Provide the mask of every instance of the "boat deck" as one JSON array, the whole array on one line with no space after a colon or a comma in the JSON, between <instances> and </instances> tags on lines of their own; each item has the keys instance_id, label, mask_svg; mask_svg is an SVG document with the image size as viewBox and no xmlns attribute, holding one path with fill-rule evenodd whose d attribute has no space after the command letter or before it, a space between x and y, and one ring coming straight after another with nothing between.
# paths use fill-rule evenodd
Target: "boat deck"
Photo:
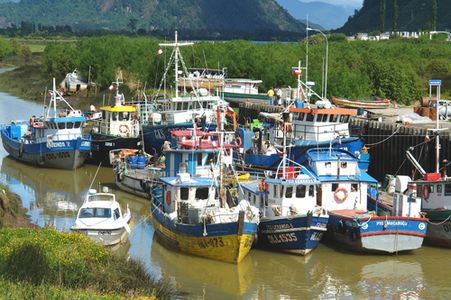
<instances>
[{"instance_id":1,"label":"boat deck","mask_svg":"<svg viewBox=\"0 0 451 300\"><path fill-rule=\"evenodd\" d=\"M348 218L354 218L354 217L362 215L366 215L367 213L366 211L356 210L346 209L342 209L344 210L337 210L329 212L330 215L335 215L342 216Z\"/></svg>"}]
</instances>

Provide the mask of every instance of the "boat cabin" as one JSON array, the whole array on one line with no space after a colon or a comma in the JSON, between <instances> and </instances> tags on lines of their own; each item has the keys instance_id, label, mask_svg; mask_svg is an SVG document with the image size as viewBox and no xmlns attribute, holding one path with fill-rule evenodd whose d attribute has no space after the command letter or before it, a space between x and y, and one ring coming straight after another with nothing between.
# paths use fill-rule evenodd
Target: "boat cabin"
<instances>
[{"instance_id":1,"label":"boat cabin","mask_svg":"<svg viewBox=\"0 0 451 300\"><path fill-rule=\"evenodd\" d=\"M355 209L367 211L367 189L369 184L377 184L377 181L358 167L358 159L348 151L340 149L323 148L317 149L309 149L307 152L307 167L321 184L321 206L329 211L347 209Z\"/></svg>"},{"instance_id":2,"label":"boat cabin","mask_svg":"<svg viewBox=\"0 0 451 300\"><path fill-rule=\"evenodd\" d=\"M427 173L425 179L411 182L412 184L416 184L416 190L417 196L422 199L422 209L427 210L451 210L451 181L448 177L443 178L439 173Z\"/></svg>"},{"instance_id":3,"label":"boat cabin","mask_svg":"<svg viewBox=\"0 0 451 300\"><path fill-rule=\"evenodd\" d=\"M241 78L227 78L229 79L225 79L224 92L225 93L241 94L256 95L258 94L258 85L262 83L262 80L243 79Z\"/></svg>"},{"instance_id":4,"label":"boat cabin","mask_svg":"<svg viewBox=\"0 0 451 300\"><path fill-rule=\"evenodd\" d=\"M122 214L119 203L117 202L114 194L108 193L97 193L95 189L90 189L82 206L79 210L77 217L77 219L110 219L114 221L122 218Z\"/></svg>"},{"instance_id":5,"label":"boat cabin","mask_svg":"<svg viewBox=\"0 0 451 300\"><path fill-rule=\"evenodd\" d=\"M199 224L201 221L201 216L210 210L220 207L220 204L217 192L217 187L210 178L196 177L192 177L187 173L180 173L175 177L167 177L159 179L163 182L161 207L164 212L169 215L170 218L175 219L177 218L178 222L193 224Z\"/></svg>"},{"instance_id":6,"label":"boat cabin","mask_svg":"<svg viewBox=\"0 0 451 300\"><path fill-rule=\"evenodd\" d=\"M102 114L102 119L99 124L98 133L105 135L117 136L120 137L130 137L135 138L139 136L140 130L139 123L137 119L135 107L126 105L116 105L112 106L100 107Z\"/></svg>"},{"instance_id":7,"label":"boat cabin","mask_svg":"<svg viewBox=\"0 0 451 300\"><path fill-rule=\"evenodd\" d=\"M217 96L210 95L208 91L204 89L200 89L198 92L198 96L194 95L182 96L177 98L157 100L157 107L155 112L152 112L151 117L149 117L149 122L154 125L167 125L189 123L193 123L197 117L200 118L204 116L203 122L209 123L215 120L214 112L216 107L222 100Z\"/></svg>"},{"instance_id":8,"label":"boat cabin","mask_svg":"<svg viewBox=\"0 0 451 300\"><path fill-rule=\"evenodd\" d=\"M320 142L330 141L339 138L346 138L350 137L349 126L350 117L357 115L356 110L339 108L316 108L312 109L308 108L297 108L291 107L290 112L292 115L292 137L297 139Z\"/></svg>"},{"instance_id":9,"label":"boat cabin","mask_svg":"<svg viewBox=\"0 0 451 300\"><path fill-rule=\"evenodd\" d=\"M250 183L242 183L242 193L241 197L248 200L250 204L256 206L260 210L262 218L275 218L273 217L296 215L310 211L313 212L317 207L317 186L319 183L315 178L307 174L300 174L296 176L287 176L291 179L273 178L266 178ZM289 172L293 172L291 167Z\"/></svg>"}]
</instances>

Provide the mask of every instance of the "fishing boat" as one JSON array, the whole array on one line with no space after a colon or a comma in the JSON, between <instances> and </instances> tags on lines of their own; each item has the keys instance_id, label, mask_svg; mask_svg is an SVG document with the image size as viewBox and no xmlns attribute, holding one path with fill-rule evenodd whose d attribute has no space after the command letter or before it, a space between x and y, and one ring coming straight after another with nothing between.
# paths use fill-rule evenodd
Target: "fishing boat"
<instances>
[{"instance_id":1,"label":"fishing boat","mask_svg":"<svg viewBox=\"0 0 451 300\"><path fill-rule=\"evenodd\" d=\"M122 82L116 80L110 88L116 91L114 101L114 105L101 107L102 116L101 120L91 119L89 127L92 138L92 142L91 155L88 160L89 163L96 164L102 163L102 165L106 166L110 165L109 154L111 150L118 149L142 149L142 140L139 121L135 106L124 105L125 101L124 95L119 92L119 86Z\"/></svg>"},{"instance_id":2,"label":"fishing boat","mask_svg":"<svg viewBox=\"0 0 451 300\"><path fill-rule=\"evenodd\" d=\"M327 235L328 239L344 247L360 252L398 253L398 252L415 250L421 247L426 233L427 221L421 214L419 202L412 202L408 196L398 198L395 205L398 209L395 215L378 216L373 212L367 211L367 198L368 186L377 184L376 180L358 167L358 159L352 154L346 150L327 148L307 150L308 162L307 167L321 184L320 201L321 206L329 212L329 219Z\"/></svg>"},{"instance_id":3,"label":"fishing boat","mask_svg":"<svg viewBox=\"0 0 451 300\"><path fill-rule=\"evenodd\" d=\"M298 97L308 98L306 91L320 99L314 106L300 101L295 101L281 113L260 113L260 118L263 122L263 126L252 129L246 128L241 128L236 132L242 141L238 158L244 169L275 170L281 161L283 151L282 141L286 138L289 151L288 158L299 164L305 164L307 150L320 147L331 147L335 149L345 149L359 157L359 164L362 169L368 169L370 158L368 151L364 146L364 141L362 137L350 134L349 125L351 118L357 114L356 110L333 107L327 99L323 99L301 80L301 66L293 68L298 77ZM283 124L287 124L287 130L283 131Z\"/></svg>"},{"instance_id":4,"label":"fishing boat","mask_svg":"<svg viewBox=\"0 0 451 300\"><path fill-rule=\"evenodd\" d=\"M184 92L180 95L180 74L185 74L185 80L190 80L187 69L180 51L180 47L192 45L194 43L178 41L178 35L175 31L175 41L172 43L163 43L159 45L162 47L172 47L173 51L171 57L159 86L157 96L150 101L144 95L144 100L132 104L139 107L140 119L143 125L144 144L147 153L154 155L159 155L163 151L162 147L166 141L170 139L172 130L192 128L195 125L205 131L214 130L216 127L215 114L217 106L226 102L218 96L211 93L208 89L202 88L196 89L194 81L191 84L192 92ZM174 75L175 85L174 96L170 97L166 96L166 90L163 97L159 94L166 82L166 76L173 65L175 71ZM181 70L179 63L180 61L182 65Z\"/></svg>"},{"instance_id":5,"label":"fishing boat","mask_svg":"<svg viewBox=\"0 0 451 300\"><path fill-rule=\"evenodd\" d=\"M83 204L79 209L75 223L71 228L72 231L75 231L86 235L95 241L105 246L110 246L125 242L127 239L130 229L128 224L131 218L131 214L128 205L124 214L122 212L119 204L116 200L115 194L109 193L106 191L102 192L98 192L94 189L89 189Z\"/></svg>"},{"instance_id":6,"label":"fishing boat","mask_svg":"<svg viewBox=\"0 0 451 300\"><path fill-rule=\"evenodd\" d=\"M212 170L212 164L216 161L220 152L218 140L218 133L202 131L196 128L182 130L175 130L171 131L172 141L168 141L162 154L158 157L153 157L145 153L139 153L138 150L130 149L119 149L110 151L110 160L113 165L113 171L116 185L123 190L148 199L151 187L162 177L174 177L180 172L186 172L193 176L210 177L213 175ZM222 159L224 163L231 164L233 160L233 152L229 150L236 147L234 141L228 135L227 140L223 145L224 151ZM234 132L236 129L236 118L233 110L229 109L233 118L234 128Z\"/></svg>"},{"instance_id":7,"label":"fishing boat","mask_svg":"<svg viewBox=\"0 0 451 300\"><path fill-rule=\"evenodd\" d=\"M390 99L386 99L376 98L372 100L350 100L342 98L334 97L333 95L332 100L332 102L336 105L342 107L353 108L374 109L382 109L389 108L391 103Z\"/></svg>"},{"instance_id":8,"label":"fishing boat","mask_svg":"<svg viewBox=\"0 0 451 300\"><path fill-rule=\"evenodd\" d=\"M317 203L317 187L319 183L305 167L291 162L292 166L288 167L284 165L279 168L274 176L266 177L251 183L242 183L242 196L259 209L261 217L258 229L258 237L257 242L258 246L264 249L286 252L303 255L308 254L317 247L327 229L328 215ZM285 159L283 165L289 161Z\"/></svg>"},{"instance_id":9,"label":"fishing boat","mask_svg":"<svg viewBox=\"0 0 451 300\"><path fill-rule=\"evenodd\" d=\"M49 93L51 97L48 109L44 112L44 116L37 118L33 116L29 121L14 121L7 125L1 126L1 134L4 148L11 156L20 161L42 167L65 169L75 169L83 165L89 155L91 148L91 142L90 137L83 134L83 127L85 119L80 111L73 109L70 105L56 89L55 78L53 81L53 89ZM57 106L57 102L63 102L67 105L68 109L58 111Z\"/></svg>"},{"instance_id":10,"label":"fishing boat","mask_svg":"<svg viewBox=\"0 0 451 300\"><path fill-rule=\"evenodd\" d=\"M189 254L231 263L239 263L250 251L257 229L259 218L258 209L250 205L248 201L242 200L237 203L230 197L226 197L226 191L224 185L224 170L232 166L223 165L222 156L224 149L224 131L221 125L217 149L221 149L217 164L213 167L213 177L200 177L192 176L188 173L180 173L175 177L160 178L161 185L153 188L151 204L152 218L156 234L164 245L179 251Z\"/></svg>"},{"instance_id":11,"label":"fishing boat","mask_svg":"<svg viewBox=\"0 0 451 300\"><path fill-rule=\"evenodd\" d=\"M421 209L428 222L425 243L442 247L451 248L451 178L447 176L447 166L450 164L444 159L443 163L440 167L440 119L446 118L445 111L440 111L436 116L436 128L432 130L435 135L436 160L434 172L426 172L410 151L406 151L407 158L422 177L417 180L411 180L409 184L416 186L416 201L421 201ZM432 98L432 92L435 86L437 90L437 101L440 102L440 90L441 80L430 80L430 93L429 98Z\"/></svg>"}]
</instances>

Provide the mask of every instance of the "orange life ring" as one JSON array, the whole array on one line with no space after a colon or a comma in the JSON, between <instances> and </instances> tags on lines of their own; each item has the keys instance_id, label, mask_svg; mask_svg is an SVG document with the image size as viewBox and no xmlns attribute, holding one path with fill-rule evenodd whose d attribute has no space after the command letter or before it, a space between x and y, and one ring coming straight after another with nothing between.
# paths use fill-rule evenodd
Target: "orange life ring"
<instances>
[{"instance_id":1,"label":"orange life ring","mask_svg":"<svg viewBox=\"0 0 451 300\"><path fill-rule=\"evenodd\" d=\"M241 136L237 136L235 139L235 145L239 147L242 145L242 141L240 137Z\"/></svg>"},{"instance_id":2,"label":"orange life ring","mask_svg":"<svg viewBox=\"0 0 451 300\"><path fill-rule=\"evenodd\" d=\"M427 202L428 202L430 191L429 186L427 185L423 185L422 187L422 191L423 199Z\"/></svg>"},{"instance_id":3,"label":"orange life ring","mask_svg":"<svg viewBox=\"0 0 451 300\"><path fill-rule=\"evenodd\" d=\"M119 129L120 133L125 134L127 134L129 132L129 128L128 125L120 125Z\"/></svg>"},{"instance_id":4,"label":"orange life ring","mask_svg":"<svg viewBox=\"0 0 451 300\"><path fill-rule=\"evenodd\" d=\"M260 192L265 192L267 191L269 187L268 183L266 183L264 179L265 178L261 179L258 185L258 188Z\"/></svg>"},{"instance_id":5,"label":"orange life ring","mask_svg":"<svg viewBox=\"0 0 451 300\"><path fill-rule=\"evenodd\" d=\"M345 201L347 199L348 195L348 191L343 187L339 188L337 188L334 193L334 198L337 203L341 203ZM339 194L341 191L343 194L341 197Z\"/></svg>"},{"instance_id":6,"label":"orange life ring","mask_svg":"<svg viewBox=\"0 0 451 300\"><path fill-rule=\"evenodd\" d=\"M168 206L171 205L171 191L166 191L166 203Z\"/></svg>"}]
</instances>

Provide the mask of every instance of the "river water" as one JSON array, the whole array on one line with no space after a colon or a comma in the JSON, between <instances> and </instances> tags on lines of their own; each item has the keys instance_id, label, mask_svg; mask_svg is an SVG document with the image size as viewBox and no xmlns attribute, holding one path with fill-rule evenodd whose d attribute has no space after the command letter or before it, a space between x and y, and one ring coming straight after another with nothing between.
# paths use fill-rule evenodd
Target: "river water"
<instances>
[{"instance_id":1,"label":"river water","mask_svg":"<svg viewBox=\"0 0 451 300\"><path fill-rule=\"evenodd\" d=\"M404 255L361 255L345 251L329 245L321 245L310 255L305 257L254 250L238 265L233 265L185 255L168 250L155 241L153 228L147 220L150 210L148 200L133 196L116 190L116 194L123 207L128 203L132 212L134 225L127 244L116 250L143 262L151 274L157 278L164 278L174 285L184 298L197 299L336 299L451 299L451 286L448 276L451 267L450 250L428 247ZM77 208L82 204L84 196L96 171L96 167L88 165L74 171L68 171L37 168L20 163L9 157L4 149L0 145L0 181L8 186L22 198L23 206L27 208L32 222L41 226L50 225L66 232L74 222ZM12 120L27 119L32 115L42 115L42 107L36 103L25 101L4 93L0 93L0 123L6 123ZM108 168L101 168L95 182L95 187L99 183L114 188L112 170Z\"/></svg>"}]
</instances>

